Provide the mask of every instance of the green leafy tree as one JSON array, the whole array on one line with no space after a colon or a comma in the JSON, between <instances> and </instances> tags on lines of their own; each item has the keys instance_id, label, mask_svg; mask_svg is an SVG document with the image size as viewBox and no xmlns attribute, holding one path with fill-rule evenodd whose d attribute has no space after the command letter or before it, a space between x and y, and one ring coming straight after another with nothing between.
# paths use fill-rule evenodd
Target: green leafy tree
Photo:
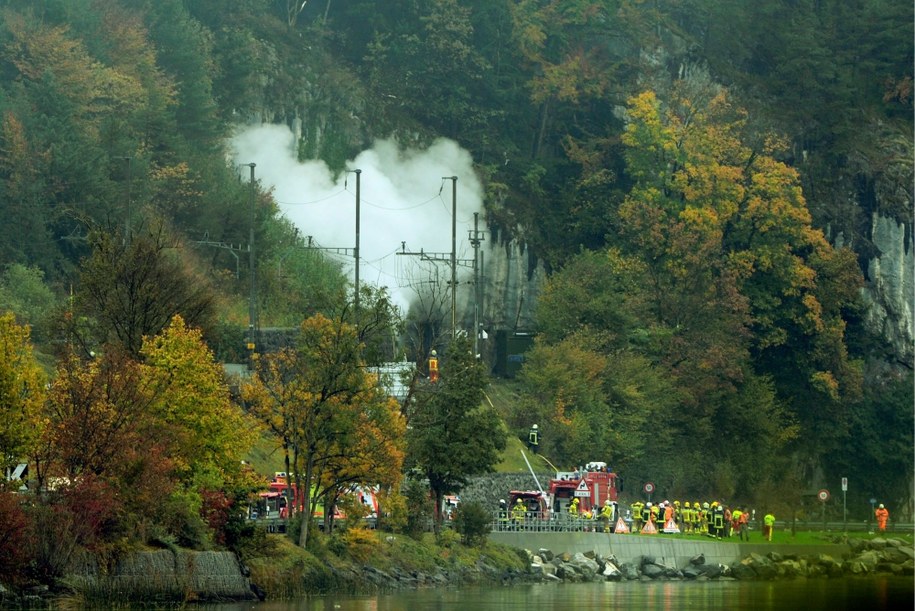
<instances>
[{"instance_id":1,"label":"green leafy tree","mask_svg":"<svg viewBox=\"0 0 915 611\"><path fill-rule=\"evenodd\" d=\"M429 388L427 393L418 397L409 417L407 465L418 469L427 477L436 509L435 516L436 526L440 528L443 517L440 510L445 495L458 492L470 477L491 471L499 459L499 453L506 447L506 433L496 409L483 403L486 375L483 365L472 353L472 344L465 338L455 338L441 360L441 379Z\"/></svg>"},{"instance_id":2,"label":"green leafy tree","mask_svg":"<svg viewBox=\"0 0 915 611\"><path fill-rule=\"evenodd\" d=\"M32 337L39 342L47 339L47 326L56 301L56 297L51 289L44 283L44 274L40 269L19 264L11 264L0 276L0 311L7 310L14 312L20 321L30 324L33 331Z\"/></svg>"},{"instance_id":3,"label":"green leafy tree","mask_svg":"<svg viewBox=\"0 0 915 611\"><path fill-rule=\"evenodd\" d=\"M45 397L43 372L33 357L28 327L17 324L14 315L10 312L0 314L0 464L0 468L6 470L26 458L34 448L44 427L41 408Z\"/></svg>"}]
</instances>

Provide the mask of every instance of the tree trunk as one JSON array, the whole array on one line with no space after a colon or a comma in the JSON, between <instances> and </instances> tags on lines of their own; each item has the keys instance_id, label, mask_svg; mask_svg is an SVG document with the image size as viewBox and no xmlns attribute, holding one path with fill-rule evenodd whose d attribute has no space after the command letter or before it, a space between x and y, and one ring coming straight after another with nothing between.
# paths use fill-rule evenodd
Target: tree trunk
<instances>
[{"instance_id":1,"label":"tree trunk","mask_svg":"<svg viewBox=\"0 0 915 611\"><path fill-rule=\"evenodd\" d=\"M309 452L306 463L305 480L302 490L304 507L299 538L299 544L302 548L306 547L309 534L309 527L312 515L311 508L311 486L314 464L313 452Z\"/></svg>"}]
</instances>

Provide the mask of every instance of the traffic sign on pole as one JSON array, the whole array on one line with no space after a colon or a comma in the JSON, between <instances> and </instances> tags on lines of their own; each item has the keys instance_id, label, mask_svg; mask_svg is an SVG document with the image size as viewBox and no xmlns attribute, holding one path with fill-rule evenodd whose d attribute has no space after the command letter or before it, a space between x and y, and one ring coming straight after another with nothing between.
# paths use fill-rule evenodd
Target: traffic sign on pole
<instances>
[{"instance_id":1,"label":"traffic sign on pole","mask_svg":"<svg viewBox=\"0 0 915 611\"><path fill-rule=\"evenodd\" d=\"M848 481L847 477L842 477L841 480L841 488L843 492L846 492L848 488Z\"/></svg>"},{"instance_id":2,"label":"traffic sign on pole","mask_svg":"<svg viewBox=\"0 0 915 611\"><path fill-rule=\"evenodd\" d=\"M655 488L653 483L649 482L648 482L644 484L643 488L644 492L648 495L648 499L650 503L651 497L651 495Z\"/></svg>"}]
</instances>

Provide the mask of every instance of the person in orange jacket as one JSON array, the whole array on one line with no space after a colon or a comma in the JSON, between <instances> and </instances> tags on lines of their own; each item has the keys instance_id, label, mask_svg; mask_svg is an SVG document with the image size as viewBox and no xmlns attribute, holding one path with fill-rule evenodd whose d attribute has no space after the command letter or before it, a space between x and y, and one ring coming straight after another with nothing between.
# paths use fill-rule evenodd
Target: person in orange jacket
<instances>
[{"instance_id":1,"label":"person in orange jacket","mask_svg":"<svg viewBox=\"0 0 915 611\"><path fill-rule=\"evenodd\" d=\"M889 513L885 506L881 503L875 512L878 530L880 532L885 532Z\"/></svg>"}]
</instances>

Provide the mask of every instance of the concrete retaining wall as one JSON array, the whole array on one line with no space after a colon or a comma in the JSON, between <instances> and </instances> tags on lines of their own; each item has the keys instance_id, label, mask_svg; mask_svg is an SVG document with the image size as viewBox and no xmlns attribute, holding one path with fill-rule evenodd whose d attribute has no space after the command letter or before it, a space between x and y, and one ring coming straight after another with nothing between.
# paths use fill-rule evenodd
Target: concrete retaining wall
<instances>
[{"instance_id":1,"label":"concrete retaining wall","mask_svg":"<svg viewBox=\"0 0 915 611\"><path fill-rule=\"evenodd\" d=\"M206 552L157 550L135 552L118 559L111 568L103 568L90 556L85 557L68 579L77 589L102 595L114 595L126 599L169 600L245 600L254 598L249 581L244 575L236 556L230 552Z\"/></svg>"},{"instance_id":2,"label":"concrete retaining wall","mask_svg":"<svg viewBox=\"0 0 915 611\"><path fill-rule=\"evenodd\" d=\"M764 555L771 551L802 556L826 553L838 559L851 552L849 546L840 544L803 545L780 546L776 543L741 543L686 540L650 535L614 534L586 532L491 532L488 538L494 542L533 551L543 548L548 549L555 554L566 552L571 554L592 551L604 557L613 555L621 562L636 562L640 556L652 556L661 564L670 568L682 568L688 565L690 558L704 553L706 563L732 564L754 552Z\"/></svg>"}]
</instances>

